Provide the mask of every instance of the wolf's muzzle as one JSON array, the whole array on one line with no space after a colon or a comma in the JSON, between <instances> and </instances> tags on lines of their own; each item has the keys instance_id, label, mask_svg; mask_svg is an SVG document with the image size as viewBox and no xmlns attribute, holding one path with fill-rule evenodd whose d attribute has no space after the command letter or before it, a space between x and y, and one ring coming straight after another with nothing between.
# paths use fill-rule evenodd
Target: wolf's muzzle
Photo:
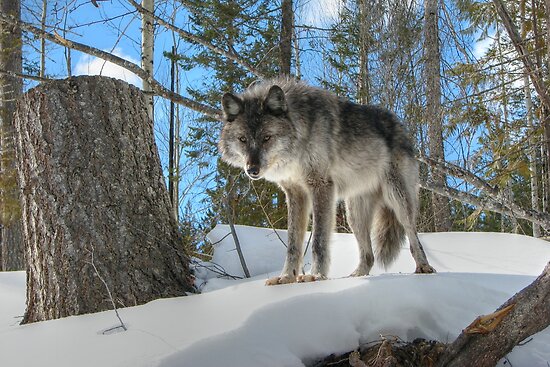
<instances>
[{"instance_id":1,"label":"wolf's muzzle","mask_svg":"<svg viewBox=\"0 0 550 367\"><path fill-rule=\"evenodd\" d=\"M260 177L260 167L256 165L250 165L246 170L247 175L251 178L254 179L259 179Z\"/></svg>"}]
</instances>

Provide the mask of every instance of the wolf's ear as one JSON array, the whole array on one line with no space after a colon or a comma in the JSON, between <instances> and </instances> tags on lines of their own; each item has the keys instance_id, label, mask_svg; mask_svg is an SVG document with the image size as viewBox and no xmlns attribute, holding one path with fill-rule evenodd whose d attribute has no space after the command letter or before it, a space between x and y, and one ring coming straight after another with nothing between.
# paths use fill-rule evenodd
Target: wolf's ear
<instances>
[{"instance_id":1,"label":"wolf's ear","mask_svg":"<svg viewBox=\"0 0 550 367\"><path fill-rule=\"evenodd\" d=\"M275 85L269 89L268 94L265 100L264 104L272 113L277 114L284 114L287 110L287 106L284 93L282 89L279 86Z\"/></svg>"},{"instance_id":2,"label":"wolf's ear","mask_svg":"<svg viewBox=\"0 0 550 367\"><path fill-rule=\"evenodd\" d=\"M226 118L229 122L233 121L236 117L238 115L243 111L243 104L242 100L238 97L230 93L225 93L222 98L222 105L224 113Z\"/></svg>"}]
</instances>

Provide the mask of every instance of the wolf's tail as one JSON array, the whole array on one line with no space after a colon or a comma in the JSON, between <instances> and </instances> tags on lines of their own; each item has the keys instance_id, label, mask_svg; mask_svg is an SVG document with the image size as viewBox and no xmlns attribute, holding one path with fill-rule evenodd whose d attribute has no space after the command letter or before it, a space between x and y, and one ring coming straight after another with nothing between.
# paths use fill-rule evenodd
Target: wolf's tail
<instances>
[{"instance_id":1,"label":"wolf's tail","mask_svg":"<svg viewBox=\"0 0 550 367\"><path fill-rule=\"evenodd\" d=\"M376 257L382 264L386 268L395 260L399 253L402 244L405 238L405 229L397 219L393 210L387 207L381 207L377 212L375 216L372 234L376 247Z\"/></svg>"}]
</instances>

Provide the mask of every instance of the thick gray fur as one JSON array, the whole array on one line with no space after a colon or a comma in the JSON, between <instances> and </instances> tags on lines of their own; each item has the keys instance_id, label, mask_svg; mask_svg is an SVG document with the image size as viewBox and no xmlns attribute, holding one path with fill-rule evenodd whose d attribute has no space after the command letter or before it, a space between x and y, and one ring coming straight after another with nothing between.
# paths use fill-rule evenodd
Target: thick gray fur
<instances>
[{"instance_id":1,"label":"thick gray fur","mask_svg":"<svg viewBox=\"0 0 550 367\"><path fill-rule=\"evenodd\" d=\"M376 258L387 267L398 254L406 235L409 239L411 251L416 263L416 272L428 273L433 272L418 238L415 225L418 206L418 170L413 147L405 129L394 114L380 107L359 105L340 98L329 92L292 79L279 78L255 83L240 95L227 93L221 98L226 121L222 130L219 148L223 161L241 168L253 179L263 178L277 183L287 195L289 238L287 257L281 276L268 280L267 284L275 284L322 279L327 277L330 260L328 244L334 225L337 200L345 200L348 220L358 241L360 257L359 264L352 276L368 275L374 262L371 238L377 246ZM304 238L311 211L313 215L312 253L313 262L310 276L300 276Z\"/></svg>"}]
</instances>

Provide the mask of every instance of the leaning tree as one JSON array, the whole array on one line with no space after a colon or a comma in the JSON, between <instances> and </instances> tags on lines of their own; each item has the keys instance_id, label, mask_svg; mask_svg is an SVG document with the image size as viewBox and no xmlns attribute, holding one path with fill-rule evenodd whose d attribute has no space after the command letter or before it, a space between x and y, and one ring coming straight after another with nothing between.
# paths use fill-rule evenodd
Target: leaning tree
<instances>
[{"instance_id":1,"label":"leaning tree","mask_svg":"<svg viewBox=\"0 0 550 367\"><path fill-rule=\"evenodd\" d=\"M27 308L23 322L31 322L110 309L113 301L119 306L137 305L162 297L180 296L193 289L188 262L166 190L145 97L139 89L124 82L110 78L85 76L44 83L26 93L18 104L15 117L18 176L22 192L21 197L27 269Z\"/></svg>"}]
</instances>

